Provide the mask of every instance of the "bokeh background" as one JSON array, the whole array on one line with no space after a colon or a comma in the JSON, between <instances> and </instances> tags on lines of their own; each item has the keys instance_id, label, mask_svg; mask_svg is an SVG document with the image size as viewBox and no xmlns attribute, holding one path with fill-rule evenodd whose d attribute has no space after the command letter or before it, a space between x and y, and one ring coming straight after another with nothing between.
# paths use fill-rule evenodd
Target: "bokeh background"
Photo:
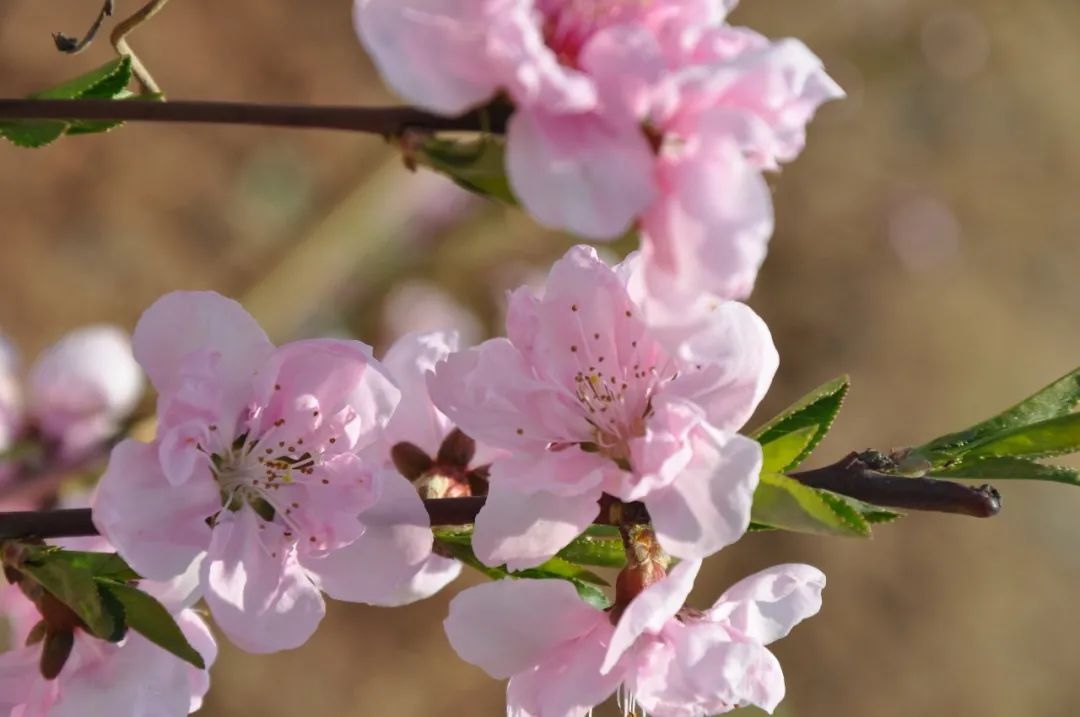
<instances>
[{"instance_id":1,"label":"bokeh background","mask_svg":"<svg viewBox=\"0 0 1080 717\"><path fill-rule=\"evenodd\" d=\"M778 221L770 255L751 303L770 323L782 356L781 370L759 419L836 374L850 372L855 389L817 461L830 461L850 450L908 445L962 427L1017 400L1075 366L1080 356L1080 200L1080 94L1074 88L1080 63L1080 4L1058 0L817 0L747 0L732 19L774 36L797 35L818 52L850 97L821 111L804 155L773 179ZM383 348L401 330L455 324L473 339L498 330L504 289L536 278L570 240L541 230L521 213L465 196L436 176L408 173L392 147L373 137L329 131L133 125L108 135L71 139L37 152L0 145L0 325L27 357L80 323L112 321L129 328L146 305L168 289L209 287L242 299L278 340L329 333L352 334ZM703 606L736 578L777 562L806 560L830 576L823 612L776 647L789 681L785 717L952 715L1075 715L1079 701L1080 491L1060 486L1003 484L1005 510L993 520L920 514L877 529L872 541L753 534L710 561L694 595ZM428 602L391 611L336 603L313 641L296 651L260 658L225 647L206 706L206 717L313 715L499 715L503 709L502 686L456 659L439 629L448 599L472 577ZM366 104L392 103L352 33L348 1L176 0L130 40L171 98ZM90 0L0 0L0 96L18 96L62 81L111 58L102 40L76 58L53 50L50 32L81 33L98 9Z\"/></svg>"}]
</instances>

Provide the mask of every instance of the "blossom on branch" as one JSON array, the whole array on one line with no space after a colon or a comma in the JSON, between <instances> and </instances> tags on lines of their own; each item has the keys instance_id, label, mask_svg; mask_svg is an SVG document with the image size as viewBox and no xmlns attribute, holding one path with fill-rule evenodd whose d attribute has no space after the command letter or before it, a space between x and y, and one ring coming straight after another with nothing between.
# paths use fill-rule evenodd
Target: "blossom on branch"
<instances>
[{"instance_id":1,"label":"blossom on branch","mask_svg":"<svg viewBox=\"0 0 1080 717\"><path fill-rule=\"evenodd\" d=\"M401 400L376 443L365 454L374 463L380 463L412 482L417 509L426 517L420 496L432 499L473 495L475 489L486 489L487 463L491 461L492 451L461 433L433 403L428 393L427 376L437 364L460 347L456 332L432 331L404 335L391 345L382 362L401 390ZM461 562L432 553L419 571L383 600L383 604L401 604L432 596L461 573Z\"/></svg>"},{"instance_id":2,"label":"blossom on branch","mask_svg":"<svg viewBox=\"0 0 1080 717\"><path fill-rule=\"evenodd\" d=\"M121 329L106 324L80 328L67 334L40 355L31 368L27 381L26 398L30 415L45 437L58 442L64 455L72 456L98 445L115 434L121 423L134 409L143 391L143 375L132 353L131 341Z\"/></svg>"},{"instance_id":3,"label":"blossom on branch","mask_svg":"<svg viewBox=\"0 0 1080 717\"><path fill-rule=\"evenodd\" d=\"M737 434L767 390L779 361L767 327L747 306L733 301L719 305L699 332L674 339L650 329L626 285L633 279L633 262L611 269L588 247L578 245L553 266L541 297L524 288L511 293L507 335L454 354L438 365L429 385L435 404L468 435L506 452L491 464L488 501L477 517L473 545L478 558L491 565L506 563L511 570L532 567L548 559L580 533L596 518L601 494L646 504L662 549L680 558L702 558L737 540L748 527L751 503L763 456L757 442Z\"/></svg>"},{"instance_id":4,"label":"blossom on branch","mask_svg":"<svg viewBox=\"0 0 1080 717\"><path fill-rule=\"evenodd\" d=\"M455 597L444 625L450 641L459 656L497 678L510 678L507 690L508 714L514 717L584 717L597 705L616 693L627 715L639 709L654 717L704 717L751 704L771 712L784 697L784 679L779 663L766 646L820 610L825 575L809 565L792 564L776 566L738 582L704 612L683 607L701 563L688 560L675 567L667 577L646 587L617 618L582 601L569 583L557 580L504 580L472 588Z\"/></svg>"},{"instance_id":5,"label":"blossom on branch","mask_svg":"<svg viewBox=\"0 0 1080 717\"><path fill-rule=\"evenodd\" d=\"M750 292L772 231L772 209L769 190L760 174L796 157L805 141L805 128L821 103L844 95L817 58L798 39L772 41L750 30L727 25L725 19L734 2L645 0L356 0L354 16L357 32L387 83L411 102L450 116L484 104L503 92L515 107L507 128L507 173L518 200L543 224L594 239L612 239L635 227L641 229L648 287L659 305L655 321L679 322L691 308L707 308L710 298L743 298Z\"/></svg>"},{"instance_id":6,"label":"blossom on branch","mask_svg":"<svg viewBox=\"0 0 1080 717\"><path fill-rule=\"evenodd\" d=\"M157 438L150 444L128 439L116 447L93 499L94 524L138 573L152 579L169 579L200 563L200 585L213 617L229 638L244 650L263 652L296 647L308 639L326 612L321 592L340 599L368 601L415 574L430 555L432 540L427 518L409 482L392 472L364 463L357 454L373 444L399 400L399 391L364 343L340 340L297 341L275 348L251 316L239 304L210 292L177 292L162 297L142 315L134 334L135 355L159 393Z\"/></svg>"}]
</instances>

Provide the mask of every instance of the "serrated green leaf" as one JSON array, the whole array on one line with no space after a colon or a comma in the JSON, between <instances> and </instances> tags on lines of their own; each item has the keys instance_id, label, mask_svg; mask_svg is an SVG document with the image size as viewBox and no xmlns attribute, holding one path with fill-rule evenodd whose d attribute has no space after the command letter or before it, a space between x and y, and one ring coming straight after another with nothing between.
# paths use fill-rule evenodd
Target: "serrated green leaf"
<instances>
[{"instance_id":1,"label":"serrated green leaf","mask_svg":"<svg viewBox=\"0 0 1080 717\"><path fill-rule=\"evenodd\" d=\"M437 137L426 138L414 151L412 157L417 163L431 168L449 177L460 186L472 192L497 199L512 205L517 204L506 174L504 158L505 140L500 137L486 135L479 138L466 140Z\"/></svg>"},{"instance_id":2,"label":"serrated green leaf","mask_svg":"<svg viewBox=\"0 0 1080 717\"><path fill-rule=\"evenodd\" d=\"M127 87L131 78L131 61L129 56L122 56L73 79L51 88L31 94L28 98L37 99L112 99Z\"/></svg>"},{"instance_id":3,"label":"serrated green leaf","mask_svg":"<svg viewBox=\"0 0 1080 717\"><path fill-rule=\"evenodd\" d=\"M102 579L98 581L102 588L122 605L125 620L128 627L174 655L200 669L205 669L205 664L202 657L188 641L173 617L163 605L150 595L132 586Z\"/></svg>"},{"instance_id":4,"label":"serrated green leaf","mask_svg":"<svg viewBox=\"0 0 1080 717\"><path fill-rule=\"evenodd\" d=\"M763 463L762 472L777 473L783 473L795 467L807 451L807 447L814 442L818 431L816 426L806 426L780 436L776 439L762 445L763 457Z\"/></svg>"},{"instance_id":5,"label":"serrated green leaf","mask_svg":"<svg viewBox=\"0 0 1080 717\"><path fill-rule=\"evenodd\" d=\"M1025 456L1031 458L1049 457L1071 453L1080 450L1080 414L1070 414L1023 426L978 440L967 445L960 455L964 462L980 458Z\"/></svg>"},{"instance_id":6,"label":"serrated green leaf","mask_svg":"<svg viewBox=\"0 0 1080 717\"><path fill-rule=\"evenodd\" d=\"M940 466L962 455L977 442L983 442L994 436L1011 430L1068 414L1080 401L1080 368L1077 368L1012 407L993 417L961 431L936 438L914 449L912 453L926 458L935 466Z\"/></svg>"},{"instance_id":7,"label":"serrated green leaf","mask_svg":"<svg viewBox=\"0 0 1080 717\"><path fill-rule=\"evenodd\" d=\"M753 524L798 532L865 537L870 534L869 524L855 509L833 494L809 487L785 475L774 473L763 473L754 496L751 517Z\"/></svg>"},{"instance_id":8,"label":"serrated green leaf","mask_svg":"<svg viewBox=\"0 0 1080 717\"><path fill-rule=\"evenodd\" d=\"M752 437L759 441L764 447L792 433L805 429L812 429L810 438L802 449L782 471L790 470L803 462L812 452L827 434L836 418L850 385L850 379L845 375L825 383L804 396L753 433Z\"/></svg>"},{"instance_id":9,"label":"serrated green leaf","mask_svg":"<svg viewBox=\"0 0 1080 717\"><path fill-rule=\"evenodd\" d=\"M120 100L135 97L127 88L132 76L130 57L123 56L58 86L29 95L30 99L68 100L73 99L105 99ZM103 120L7 120L0 122L0 136L23 148L38 148L49 144L65 134L77 135L104 132L120 126L123 122Z\"/></svg>"},{"instance_id":10,"label":"serrated green leaf","mask_svg":"<svg viewBox=\"0 0 1080 717\"><path fill-rule=\"evenodd\" d=\"M1011 456L965 460L947 468L935 469L931 476L938 478L955 478L981 480L1037 480L1080 485L1080 471L1067 467L1042 464L1026 459Z\"/></svg>"},{"instance_id":11,"label":"serrated green leaf","mask_svg":"<svg viewBox=\"0 0 1080 717\"><path fill-rule=\"evenodd\" d=\"M123 636L123 624L117 624L114 613L104 603L92 573L87 569L56 558L60 551L39 551L16 567L31 578L58 600L69 608L83 621L90 632L102 639L116 641Z\"/></svg>"},{"instance_id":12,"label":"serrated green leaf","mask_svg":"<svg viewBox=\"0 0 1080 717\"><path fill-rule=\"evenodd\" d=\"M49 144L64 134L68 126L66 122L59 120L5 120L0 122L0 136L6 139L19 148L35 149Z\"/></svg>"}]
</instances>

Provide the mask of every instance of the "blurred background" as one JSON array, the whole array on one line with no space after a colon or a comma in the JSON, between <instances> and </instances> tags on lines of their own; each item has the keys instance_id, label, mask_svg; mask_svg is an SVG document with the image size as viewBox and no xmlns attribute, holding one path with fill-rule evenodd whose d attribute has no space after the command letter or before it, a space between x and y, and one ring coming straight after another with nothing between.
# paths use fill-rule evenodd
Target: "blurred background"
<instances>
[{"instance_id":1,"label":"blurred background","mask_svg":"<svg viewBox=\"0 0 1080 717\"><path fill-rule=\"evenodd\" d=\"M1055 0L817 0L748 0L731 18L773 36L797 35L819 54L850 97L822 109L803 156L774 178L778 230L751 304L772 325L782 366L759 420L826 379L848 371L855 385L837 425L815 460L828 463L850 450L908 445L970 424L1031 392L1080 363L1079 93L1072 90L1080 63L1080 4ZM570 240L542 231L520 212L472 199L435 175L408 173L393 148L369 136L317 131L143 125L27 151L0 144L0 327L28 358L80 323L111 321L129 328L152 299L174 288L212 288L242 300L277 340L331 333L351 334L382 348L401 331L455 325L472 341L499 330L504 290L537 277ZM1080 491L1053 485L1003 484L1004 511L992 520L922 514L877 529L871 541L789 535L753 534L709 561L693 597L703 607L733 580L777 562L809 561L829 574L824 610L776 647L789 683L784 717L951 715L1073 715L1080 700L1080 624L1073 609L1080 584ZM203 715L498 715L504 712L502 686L456 659L439 628L452 590L420 604L390 611L335 603L317 636L302 649L267 657L248 656L226 646ZM170 98L369 104L392 103L352 33L349 3L177 0L129 39ZM82 34L99 7L89 0L0 0L0 96L18 96L65 80L112 58L104 39L76 58L56 53L49 33Z\"/></svg>"}]
</instances>

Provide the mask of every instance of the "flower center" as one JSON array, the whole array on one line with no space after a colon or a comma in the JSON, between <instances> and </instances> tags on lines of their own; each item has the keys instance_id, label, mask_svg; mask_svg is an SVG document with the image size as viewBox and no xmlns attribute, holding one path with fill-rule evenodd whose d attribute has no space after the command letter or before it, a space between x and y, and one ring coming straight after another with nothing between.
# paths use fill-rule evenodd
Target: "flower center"
<instances>
[{"instance_id":1,"label":"flower center","mask_svg":"<svg viewBox=\"0 0 1080 717\"><path fill-rule=\"evenodd\" d=\"M543 34L546 44L556 55L561 64L576 68L580 51L592 36L606 27L626 21L643 12L654 0L541 0L537 3L543 18Z\"/></svg>"}]
</instances>

